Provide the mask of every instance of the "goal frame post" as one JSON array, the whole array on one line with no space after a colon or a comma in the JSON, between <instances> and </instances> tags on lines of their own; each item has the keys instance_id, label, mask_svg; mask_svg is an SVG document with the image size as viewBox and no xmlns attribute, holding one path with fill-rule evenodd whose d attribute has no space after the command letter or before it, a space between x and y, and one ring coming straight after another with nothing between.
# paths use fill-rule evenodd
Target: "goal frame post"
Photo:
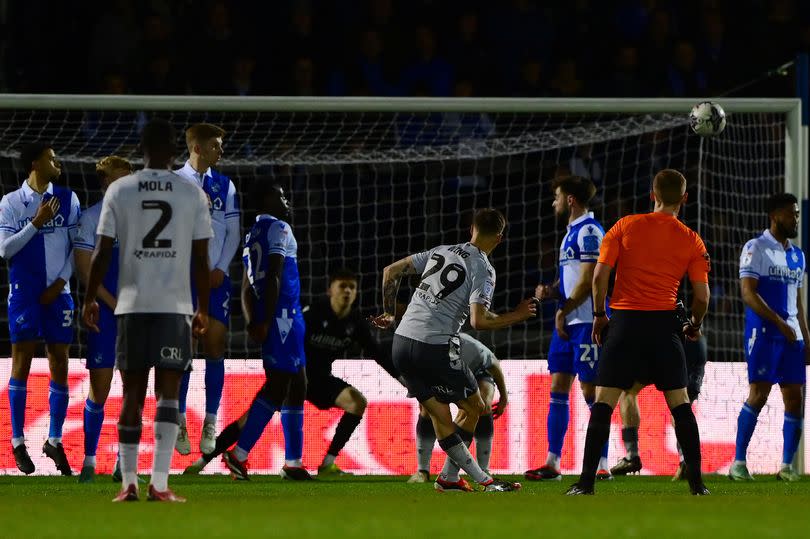
<instances>
[{"instance_id":1,"label":"goal frame post","mask_svg":"<svg viewBox=\"0 0 810 539\"><path fill-rule=\"evenodd\" d=\"M376 97L331 97L189 96L94 95L90 94L0 94L0 110L157 111L185 112L198 111L239 112L364 113L471 113L644 114L687 114L694 104L706 100L716 100L732 118L735 113L785 114L785 190L796 195L803 210L808 208L808 118L807 90L800 90L799 80L807 81L807 61L805 57L801 76L797 77L797 93L802 97L790 98L478 98L400 98ZM805 243L810 215L806 215L796 243L807 251ZM803 451L799 450L796 457L797 470L804 472ZM800 290L807 307L807 285Z\"/></svg>"}]
</instances>

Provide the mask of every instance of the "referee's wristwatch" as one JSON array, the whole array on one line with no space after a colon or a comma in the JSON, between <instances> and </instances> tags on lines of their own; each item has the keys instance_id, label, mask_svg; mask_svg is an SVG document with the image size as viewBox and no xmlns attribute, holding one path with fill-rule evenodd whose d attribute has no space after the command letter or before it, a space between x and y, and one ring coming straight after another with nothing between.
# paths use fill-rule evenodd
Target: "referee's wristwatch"
<instances>
[{"instance_id":1,"label":"referee's wristwatch","mask_svg":"<svg viewBox=\"0 0 810 539\"><path fill-rule=\"evenodd\" d=\"M606 317L606 311L602 310L600 311L593 311L592 314L593 317L596 318Z\"/></svg>"}]
</instances>

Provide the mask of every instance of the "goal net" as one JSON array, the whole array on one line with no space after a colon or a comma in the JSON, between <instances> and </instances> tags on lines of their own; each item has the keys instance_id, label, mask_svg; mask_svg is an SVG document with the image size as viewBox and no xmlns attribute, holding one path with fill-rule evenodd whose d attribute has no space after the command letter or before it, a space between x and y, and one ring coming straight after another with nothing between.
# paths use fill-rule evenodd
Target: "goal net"
<instances>
[{"instance_id":1,"label":"goal net","mask_svg":"<svg viewBox=\"0 0 810 539\"><path fill-rule=\"evenodd\" d=\"M737 262L742 244L768 224L763 205L770 194L786 188L786 114L782 112L731 112L727 130L717 139L702 139L689 131L685 104L672 113L645 112L642 105L632 112L555 112L553 105L545 112L520 111L520 101L511 102L508 111L476 111L452 101L428 111L368 110L328 111L288 110L269 100L267 110L218 110L217 100L201 110L151 110L147 99L138 110L131 102L104 110L57 108L0 110L0 170L3 192L17 188L25 176L16 158L22 145L35 140L50 140L65 167L62 180L78 193L84 208L101 197L93 163L105 155L115 154L140 162L137 145L140 128L153 114L168 118L181 131L194 122L207 121L226 128L225 155L218 168L232 177L240 194L245 229L255 212L247 195L253 181L279 181L291 191L295 212L293 223L299 245L304 304L321 296L326 288L328 270L343 266L354 268L361 275L360 309L379 312L381 268L397 258L440 244L466 241L473 208L491 206L504 210L509 222L506 240L491 256L498 275L494 308L507 309L532 293L536 284L555 280L557 250L566 225L552 214L550 181L565 173L589 176L599 189L592 208L607 230L621 216L650 209L649 187L654 172L668 167L680 170L688 177L690 197L682 215L686 223L701 233L713 258L712 306L706 327L712 361L739 360L742 356L742 309L738 293ZM503 358L545 358L556 305L547 302L535 322L479 336ZM243 332L239 308L234 308L227 357L256 357ZM9 352L6 319L0 321L0 347ZM232 263L231 274L237 292L241 269L238 255ZM73 357L83 357L80 338ZM238 101L227 101L228 108L238 107Z\"/></svg>"},{"instance_id":2,"label":"goal net","mask_svg":"<svg viewBox=\"0 0 810 539\"><path fill-rule=\"evenodd\" d=\"M689 197L681 217L703 236L712 258L712 302L705 326L711 363L706 375L705 394L698 407L707 471L720 471L732 461L736 414L746 389L745 368L743 361L743 308L738 289L738 259L743 243L766 228L765 200L776 191L787 190L806 200L797 100L726 100L721 103L729 114L727 130L716 139L702 139L690 132L687 119L691 100L387 100L252 98L27 97L20 99L0 97L0 176L3 194L19 187L26 175L17 159L22 145L35 140L50 140L63 166L62 182L76 191L84 209L102 197L93 166L103 156L116 154L141 164L137 148L140 128L153 115L171 120L180 135L187 126L203 120L225 128L225 156L217 167L232 178L240 195L243 234L256 214L248 193L255 181L277 181L292 193L294 232L298 241L303 305L324 297L328 271L347 266L360 273L359 309L368 315L381 312L381 269L395 259L441 244L467 241L474 208L501 208L509 222L505 240L490 256L498 276L493 309L502 312L532 294L537 284L555 281L559 246L567 225L552 214L552 179L569 173L591 177L598 189L591 209L607 229L625 214L649 211L651 179L662 168L676 168L687 176ZM370 402L366 419L337 464L355 473L409 473L414 464L412 432L417 410L398 385L370 362L338 362L335 372L363 390ZM545 452L545 427L550 381L544 361L509 361L504 365L510 387L510 413L497 423L493 470L519 472L539 464ZM545 360L557 305L547 302L535 320L508 329L476 335L504 360ZM642 455L647 471L667 474L678 463L664 402L651 393L642 395ZM230 361L219 428L242 413L264 378L259 361ZM776 393L748 454L752 472L772 472L781 446L781 404ZM248 341L237 298L242 271L238 253L230 267L233 293L227 359L259 358L259 350ZM316 467L340 414L307 408L305 465ZM562 467L565 474L579 469L588 412L580 397L572 396L571 421ZM86 376L77 375L67 420L73 430L64 438L72 462L81 458L81 408L87 385ZM251 461L259 471L271 472L283 458L279 426L274 422ZM38 432L46 432L47 365L41 361L34 364L38 382L28 382ZM195 447L203 415L202 362L198 362L189 399L189 432ZM117 380L99 450L101 471L113 463L115 452L114 406L121 406ZM0 310L0 357L10 357L6 309ZM621 452L618 420L614 421L611 461ZM80 330L70 357L84 358L84 334ZM0 294L7 294L6 264L0 265ZM0 464L0 472L17 473L11 460ZM0 419L0 446L10 428ZM191 462L191 456L175 460L176 471ZM401 301L408 300L409 286L403 282ZM2 388L9 371L0 369ZM0 415L8 416L1 398Z\"/></svg>"}]
</instances>

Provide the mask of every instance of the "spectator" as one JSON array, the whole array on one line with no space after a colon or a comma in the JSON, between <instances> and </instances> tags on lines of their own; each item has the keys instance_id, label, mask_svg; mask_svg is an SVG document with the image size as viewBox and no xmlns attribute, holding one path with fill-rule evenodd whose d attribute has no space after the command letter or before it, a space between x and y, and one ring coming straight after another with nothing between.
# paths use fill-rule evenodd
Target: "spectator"
<instances>
[{"instance_id":1,"label":"spectator","mask_svg":"<svg viewBox=\"0 0 810 539\"><path fill-rule=\"evenodd\" d=\"M694 46L689 41L679 40L675 45L671 62L667 69L667 94L675 97L698 96L706 95L708 87L705 73L699 69L696 63L696 54Z\"/></svg>"},{"instance_id":2,"label":"spectator","mask_svg":"<svg viewBox=\"0 0 810 539\"><path fill-rule=\"evenodd\" d=\"M453 67L437 55L436 46L436 39L434 31L426 25L418 25L415 31L415 38L416 58L404 71L402 79L402 85L404 92L408 95L416 95L425 90L427 95L438 96L449 96L453 85Z\"/></svg>"},{"instance_id":3,"label":"spectator","mask_svg":"<svg viewBox=\"0 0 810 539\"><path fill-rule=\"evenodd\" d=\"M620 47L614 56L613 69L609 79L609 88L606 93L618 97L632 97L645 95L643 88L643 83L639 68L639 56L638 49L634 46L626 44Z\"/></svg>"},{"instance_id":4,"label":"spectator","mask_svg":"<svg viewBox=\"0 0 810 539\"><path fill-rule=\"evenodd\" d=\"M543 77L543 66L539 59L528 59L522 65L520 69L520 77L512 94L517 97L547 97L549 93L546 82Z\"/></svg>"},{"instance_id":5,"label":"spectator","mask_svg":"<svg viewBox=\"0 0 810 539\"><path fill-rule=\"evenodd\" d=\"M584 83L579 75L576 62L571 58L566 58L559 62L556 67L555 73L550 83L551 94L556 97L579 97L583 95L584 89Z\"/></svg>"}]
</instances>

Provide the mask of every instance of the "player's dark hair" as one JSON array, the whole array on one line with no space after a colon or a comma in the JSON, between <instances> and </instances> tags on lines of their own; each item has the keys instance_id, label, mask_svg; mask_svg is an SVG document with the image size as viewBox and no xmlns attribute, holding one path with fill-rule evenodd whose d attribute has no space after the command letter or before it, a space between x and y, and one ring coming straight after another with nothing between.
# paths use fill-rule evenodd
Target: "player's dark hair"
<instances>
[{"instance_id":1,"label":"player's dark hair","mask_svg":"<svg viewBox=\"0 0 810 539\"><path fill-rule=\"evenodd\" d=\"M653 190L663 204L668 205L674 205L679 203L682 199L686 190L686 179L679 171L672 169L664 169L656 174L653 181Z\"/></svg>"},{"instance_id":2,"label":"player's dark hair","mask_svg":"<svg viewBox=\"0 0 810 539\"><path fill-rule=\"evenodd\" d=\"M581 206L587 207L595 195L596 191L596 187L590 179L581 176L572 175L555 178L552 182L552 189L554 192L558 188L566 195L573 196Z\"/></svg>"},{"instance_id":3,"label":"player's dark hair","mask_svg":"<svg viewBox=\"0 0 810 539\"><path fill-rule=\"evenodd\" d=\"M357 273L353 270L346 267L342 267L335 270L329 272L329 285L336 281L340 280L355 281L359 281Z\"/></svg>"},{"instance_id":4,"label":"player's dark hair","mask_svg":"<svg viewBox=\"0 0 810 539\"><path fill-rule=\"evenodd\" d=\"M791 206L798 203L798 200L796 196L790 193L784 192L772 195L767 202L767 212L770 216L774 212L782 209L789 205Z\"/></svg>"},{"instance_id":5,"label":"player's dark hair","mask_svg":"<svg viewBox=\"0 0 810 539\"><path fill-rule=\"evenodd\" d=\"M499 210L492 208L484 208L476 211L473 221L473 226L477 229L479 233L486 235L494 235L501 234L506 226L506 220L504 216Z\"/></svg>"},{"instance_id":6,"label":"player's dark hair","mask_svg":"<svg viewBox=\"0 0 810 539\"><path fill-rule=\"evenodd\" d=\"M20 158L23 167L26 172L29 173L33 170L33 162L39 159L43 154L43 153L52 148L51 143L43 141L35 141L24 146L20 153Z\"/></svg>"},{"instance_id":7,"label":"player's dark hair","mask_svg":"<svg viewBox=\"0 0 810 539\"><path fill-rule=\"evenodd\" d=\"M254 181L250 191L251 200L253 204L258 207L262 207L269 196L276 194L276 190L280 185L271 177L258 177Z\"/></svg>"},{"instance_id":8,"label":"player's dark hair","mask_svg":"<svg viewBox=\"0 0 810 539\"><path fill-rule=\"evenodd\" d=\"M175 128L167 120L160 118L153 118L145 125L141 134L140 146L144 154L153 155L158 155L162 157L171 157L176 155L176 141L177 137Z\"/></svg>"}]
</instances>

